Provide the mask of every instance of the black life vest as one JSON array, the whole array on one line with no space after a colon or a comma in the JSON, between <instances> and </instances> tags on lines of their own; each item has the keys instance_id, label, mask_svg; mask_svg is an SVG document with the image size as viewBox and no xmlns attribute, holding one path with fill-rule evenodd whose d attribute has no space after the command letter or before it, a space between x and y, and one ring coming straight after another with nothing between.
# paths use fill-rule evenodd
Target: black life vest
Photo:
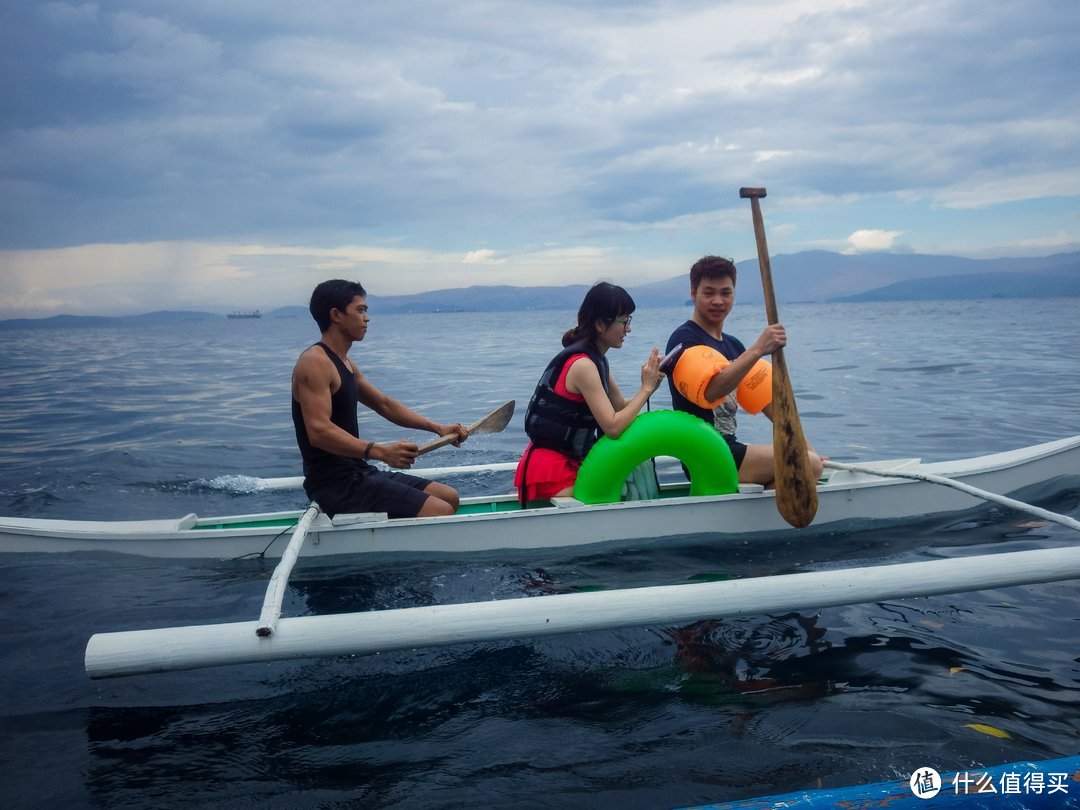
<instances>
[{"instance_id":1,"label":"black life vest","mask_svg":"<svg viewBox=\"0 0 1080 810\"><path fill-rule=\"evenodd\" d=\"M584 353L594 362L599 372L605 392L609 390L609 367L606 358L593 347L581 340L565 348L553 358L544 371L537 385L526 412L524 425L526 432L534 446L554 450L572 458L583 459L599 437L600 429L587 404L566 398L555 391L555 386L570 356Z\"/></svg>"}]
</instances>

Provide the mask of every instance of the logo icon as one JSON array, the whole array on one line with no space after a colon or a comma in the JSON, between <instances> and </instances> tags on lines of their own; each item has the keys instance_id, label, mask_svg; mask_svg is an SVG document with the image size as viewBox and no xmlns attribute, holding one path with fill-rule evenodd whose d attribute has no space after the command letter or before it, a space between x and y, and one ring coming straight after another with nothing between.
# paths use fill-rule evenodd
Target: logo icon
<instances>
[{"instance_id":1,"label":"logo icon","mask_svg":"<svg viewBox=\"0 0 1080 810\"><path fill-rule=\"evenodd\" d=\"M941 788L941 776L936 770L926 767L920 767L911 774L909 782L913 794L920 799L930 799L937 795Z\"/></svg>"}]
</instances>

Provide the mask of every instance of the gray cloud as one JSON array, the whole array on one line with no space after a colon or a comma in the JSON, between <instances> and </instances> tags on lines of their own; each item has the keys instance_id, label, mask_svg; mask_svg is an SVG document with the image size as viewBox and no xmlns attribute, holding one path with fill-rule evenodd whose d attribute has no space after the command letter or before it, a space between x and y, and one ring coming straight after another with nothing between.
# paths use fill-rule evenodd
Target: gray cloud
<instances>
[{"instance_id":1,"label":"gray cloud","mask_svg":"<svg viewBox=\"0 0 1080 810\"><path fill-rule=\"evenodd\" d=\"M770 208L791 247L836 240L860 229L904 232L904 244L927 250L949 247L917 224L930 205L988 210L984 220L970 220L969 249L994 228L999 203L1067 196L1075 213L1080 180L1078 72L1075 48L1080 6L1071 0L989 5L960 0L900 3L850 2L605 3L367 4L321 0L306 3L103 0L8 5L0 42L0 250L45 249L88 244L175 241L314 245L403 244L446 251L528 251L546 243L614 248L631 232L640 241L648 229L672 239L673 222L690 229L689 240L742 207L735 192L744 183L771 187ZM1075 216L1017 240L1080 242ZM898 221L853 221L852 213L874 209ZM816 215L825 206L843 221L828 229ZM902 205L913 206L911 222L900 221Z\"/></svg>"}]
</instances>

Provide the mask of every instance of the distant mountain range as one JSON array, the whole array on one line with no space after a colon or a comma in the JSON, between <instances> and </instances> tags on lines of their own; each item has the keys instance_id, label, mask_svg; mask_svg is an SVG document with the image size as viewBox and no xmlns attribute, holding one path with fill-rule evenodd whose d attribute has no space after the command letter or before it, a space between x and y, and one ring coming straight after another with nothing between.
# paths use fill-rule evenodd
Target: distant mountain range
<instances>
[{"instance_id":1,"label":"distant mountain range","mask_svg":"<svg viewBox=\"0 0 1080 810\"><path fill-rule=\"evenodd\" d=\"M777 299L782 302L815 302L954 299L1056 297L1080 296L1080 252L1033 258L977 260L946 256L880 253L845 255L822 250L772 256L771 265ZM577 309L588 285L572 285L559 287L478 286L434 291L405 296L369 296L382 312L503 311ZM689 299L689 266L686 271L668 280L627 287L639 307L684 305ZM759 304L763 298L757 259L737 263L739 301Z\"/></svg>"},{"instance_id":2,"label":"distant mountain range","mask_svg":"<svg viewBox=\"0 0 1080 810\"><path fill-rule=\"evenodd\" d=\"M821 302L887 300L922 300L995 297L1007 290L1008 297L1041 297L1049 295L1080 295L1080 252L1040 258L976 260L945 256L882 253L846 255L822 251L810 251L771 257L771 264L776 296L781 302ZM677 278L634 288L643 300L661 299L675 303L684 302L688 295L688 273ZM757 259L737 263L739 278L737 285L739 300L758 304L763 298Z\"/></svg>"},{"instance_id":3,"label":"distant mountain range","mask_svg":"<svg viewBox=\"0 0 1080 810\"><path fill-rule=\"evenodd\" d=\"M225 320L227 315L198 311L155 311L155 312L126 316L96 316L58 315L45 318L0 320L0 327L9 326L47 326L51 327L108 325L119 323L146 323L188 321Z\"/></svg>"},{"instance_id":4,"label":"distant mountain range","mask_svg":"<svg viewBox=\"0 0 1080 810\"><path fill-rule=\"evenodd\" d=\"M1080 251L1043 257L975 260L949 256L879 253L848 255L824 251L808 251L771 257L775 293L779 302L840 302L1001 298L1080 297ZM515 287L503 285L446 289L401 296L369 296L369 301L383 313L418 313L472 311L575 310L579 305L589 285ZM689 302L689 265L685 271L665 281L627 286L639 308L680 306ZM739 301L759 304L763 299L757 259L737 263ZM183 311L151 313L122 319L187 320L226 318L224 314ZM0 321L7 324L107 323L119 319L89 316L58 316L46 319ZM268 317L308 316L306 306L289 306L266 313Z\"/></svg>"}]
</instances>

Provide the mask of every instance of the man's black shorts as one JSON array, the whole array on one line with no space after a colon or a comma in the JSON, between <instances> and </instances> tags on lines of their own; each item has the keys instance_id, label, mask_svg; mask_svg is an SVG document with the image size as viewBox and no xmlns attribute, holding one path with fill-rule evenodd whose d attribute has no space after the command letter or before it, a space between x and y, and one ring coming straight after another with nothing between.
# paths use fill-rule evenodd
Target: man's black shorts
<instances>
[{"instance_id":1,"label":"man's black shorts","mask_svg":"<svg viewBox=\"0 0 1080 810\"><path fill-rule=\"evenodd\" d=\"M747 445L736 440L736 437L725 434L721 434L730 448L736 468L740 470L747 451Z\"/></svg>"},{"instance_id":2,"label":"man's black shorts","mask_svg":"<svg viewBox=\"0 0 1080 810\"><path fill-rule=\"evenodd\" d=\"M425 479L399 472L386 472L371 466L360 467L353 473L308 492L309 497L317 503L330 518L339 513L386 512L390 518L416 517L428 497L422 490L432 482Z\"/></svg>"}]
</instances>

